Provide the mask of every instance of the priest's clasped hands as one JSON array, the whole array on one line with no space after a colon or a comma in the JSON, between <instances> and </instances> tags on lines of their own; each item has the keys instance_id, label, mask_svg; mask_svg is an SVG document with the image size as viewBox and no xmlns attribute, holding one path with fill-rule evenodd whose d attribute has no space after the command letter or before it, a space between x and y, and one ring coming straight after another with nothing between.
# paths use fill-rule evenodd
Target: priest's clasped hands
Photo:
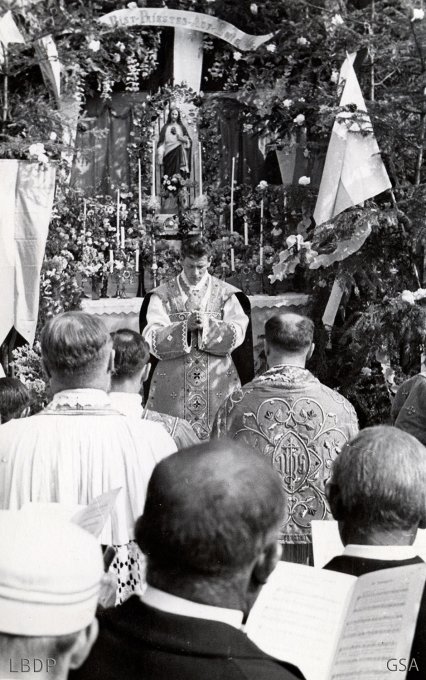
<instances>
[{"instance_id":1,"label":"priest's clasped hands","mask_svg":"<svg viewBox=\"0 0 426 680\"><path fill-rule=\"evenodd\" d=\"M191 313L187 320L187 327L189 331L203 330L203 318L201 312L196 311Z\"/></svg>"}]
</instances>

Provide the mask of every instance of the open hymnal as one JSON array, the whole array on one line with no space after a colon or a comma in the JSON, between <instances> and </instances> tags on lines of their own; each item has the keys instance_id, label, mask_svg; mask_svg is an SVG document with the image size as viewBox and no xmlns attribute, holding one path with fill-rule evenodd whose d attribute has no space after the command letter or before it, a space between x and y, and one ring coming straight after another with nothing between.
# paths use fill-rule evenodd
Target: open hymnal
<instances>
[{"instance_id":1,"label":"open hymnal","mask_svg":"<svg viewBox=\"0 0 426 680\"><path fill-rule=\"evenodd\" d=\"M270 655L298 666L308 680L377 680L381 678L405 678L405 671L392 670L391 659L409 659L422 594L426 578L426 564L421 564L372 572L358 578L341 573L288 563L280 562L263 588L249 616L246 627L247 636L264 651Z\"/></svg>"}]
</instances>

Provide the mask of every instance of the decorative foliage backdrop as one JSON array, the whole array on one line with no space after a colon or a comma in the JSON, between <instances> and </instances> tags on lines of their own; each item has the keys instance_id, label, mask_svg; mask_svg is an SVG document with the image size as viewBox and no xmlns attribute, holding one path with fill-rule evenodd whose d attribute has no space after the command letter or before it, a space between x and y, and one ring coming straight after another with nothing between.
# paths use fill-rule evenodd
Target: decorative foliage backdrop
<instances>
[{"instance_id":1,"label":"decorative foliage backdrop","mask_svg":"<svg viewBox=\"0 0 426 680\"><path fill-rule=\"evenodd\" d=\"M205 66L201 94L187 93L199 108L198 126L203 150L203 181L209 207L203 211L203 226L215 249L214 272L221 276L230 276L229 246L234 246L236 276L242 286L256 272L266 292L295 288L312 292L318 335L314 368L322 380L339 388L354 401L364 425L387 418L394 381L419 370L425 335L425 321L421 295L414 299L401 291L421 289L425 282L426 194L424 154L426 121L426 22L420 0L273 0L229 2L225 0L168 0L167 7L214 14L253 34L274 33L274 38L254 52L241 52L207 35L204 40ZM114 247L114 270L134 268L137 248L146 267L152 265L152 238L156 235L159 276L175 271L177 258L167 242L159 240L160 228L150 194L151 125L170 100L171 88L150 90L161 55L161 29L134 26L109 31L96 21L100 15L119 8L148 5L145 0L129 3L112 0L86 2L42 0L26 4L0 1L2 10L11 8L27 43L8 47L9 103L0 141L0 157L31 158L41 163L56 162L60 169L56 205L43 272L40 326L51 313L78 306L82 293L78 277L111 271L109 251ZM121 190L121 217L127 231L124 248L115 249L114 196L87 196L85 218L83 196L69 186L70 141L61 106L41 80L34 43L45 35L53 35L62 67L62 99L79 102L84 121L84 101L95 93L107 100L114 91L149 91L149 100L135 111L135 124L129 151L133 169L131 186L113 187ZM347 52L358 52L355 66L382 155L393 185L393 193L388 192L316 228L311 220L323 160L338 106L338 73ZM241 125L247 134L267 136L267 149L288 150L301 140L307 171L290 186L236 184L235 190L235 235L229 235L230 185L222 182L218 171L221 151L218 118L222 96L210 96L213 91L230 94L237 103ZM322 329L321 318L336 275L345 291L332 332ZM265 249L263 267L259 260L259 203L264 198ZM137 158L141 156L144 221L139 224ZM372 230L359 250L350 253L354 235ZM180 214L180 232L185 233L193 225L193 214ZM273 286L267 277L274 265L282 282ZM329 265L310 268L316 256ZM244 243L244 220L249 225L248 245ZM163 7L162 1L149 0L149 7Z\"/></svg>"}]
</instances>

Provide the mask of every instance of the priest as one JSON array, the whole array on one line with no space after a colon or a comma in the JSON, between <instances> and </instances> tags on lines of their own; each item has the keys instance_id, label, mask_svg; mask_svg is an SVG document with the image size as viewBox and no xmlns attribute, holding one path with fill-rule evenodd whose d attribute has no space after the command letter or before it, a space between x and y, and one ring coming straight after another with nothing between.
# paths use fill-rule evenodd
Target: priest
<instances>
[{"instance_id":1,"label":"priest","mask_svg":"<svg viewBox=\"0 0 426 680\"><path fill-rule=\"evenodd\" d=\"M148 389L147 408L168 413L185 419L191 424L199 439L209 439L213 419L221 403L238 386L251 380L254 373L249 300L243 293L233 286L210 275L208 271L211 261L211 250L208 240L198 236L183 240L181 252L182 272L165 284L158 287L145 297L140 314L140 330L150 347L152 368Z\"/></svg>"}]
</instances>

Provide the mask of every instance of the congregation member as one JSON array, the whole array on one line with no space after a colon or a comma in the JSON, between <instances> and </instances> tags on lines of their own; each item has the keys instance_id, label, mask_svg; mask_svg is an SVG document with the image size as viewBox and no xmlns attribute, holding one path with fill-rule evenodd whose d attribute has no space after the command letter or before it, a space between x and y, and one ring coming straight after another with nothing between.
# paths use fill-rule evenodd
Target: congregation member
<instances>
[{"instance_id":1,"label":"congregation member","mask_svg":"<svg viewBox=\"0 0 426 680\"><path fill-rule=\"evenodd\" d=\"M343 554L332 559L324 568L357 576L383 569L417 564L422 562L412 545L416 537L418 528L426 528L426 449L418 440L409 434L390 426L375 426L363 430L345 446L334 463L332 478L326 488L333 516L337 520L342 541L345 547ZM421 602L417 625L410 656L406 663L409 678L426 677L426 594L424 590Z\"/></svg>"},{"instance_id":2,"label":"congregation member","mask_svg":"<svg viewBox=\"0 0 426 680\"><path fill-rule=\"evenodd\" d=\"M153 369L149 387L147 408L183 418L191 424L199 439L209 439L214 415L224 398L235 388L253 377L253 361L251 327L249 323L250 305L248 298L235 287L209 274L208 269L211 263L211 248L209 242L200 236L183 240L181 250L182 272L176 277L155 289L145 297L140 316L140 330L150 347Z\"/></svg>"},{"instance_id":3,"label":"congregation member","mask_svg":"<svg viewBox=\"0 0 426 680\"><path fill-rule=\"evenodd\" d=\"M28 416L30 411L30 393L26 386L19 380L15 378L4 377L0 379L0 422L4 424L10 420Z\"/></svg>"},{"instance_id":4,"label":"congregation member","mask_svg":"<svg viewBox=\"0 0 426 680\"><path fill-rule=\"evenodd\" d=\"M287 313L272 316L265 324L265 351L268 367L267 371L230 395L218 411L212 434L218 437L229 437L251 447L268 460L280 476L286 500L281 527L284 560L302 563L312 563L311 520L331 518L324 491L324 485L330 474L331 467L342 445L358 432L357 417L351 404L340 394L324 385L305 367L314 350L313 336L314 326L312 320L297 314Z\"/></svg>"},{"instance_id":5,"label":"congregation member","mask_svg":"<svg viewBox=\"0 0 426 680\"><path fill-rule=\"evenodd\" d=\"M112 376L110 398L113 407L124 414L161 423L174 440L178 449L186 448L198 442L198 438L189 423L183 419L147 409L143 407L140 393L143 383L148 378L150 352L147 344L140 334L130 329L121 329L111 334L113 340L114 358L114 370Z\"/></svg>"},{"instance_id":6,"label":"congregation member","mask_svg":"<svg viewBox=\"0 0 426 680\"><path fill-rule=\"evenodd\" d=\"M395 396L391 412L392 422L396 427L409 433L416 437L423 445L426 445L426 375L419 373L405 381L400 385Z\"/></svg>"},{"instance_id":7,"label":"congregation member","mask_svg":"<svg viewBox=\"0 0 426 680\"><path fill-rule=\"evenodd\" d=\"M271 658L255 646L241 630L242 621L251 608L261 588L276 565L280 554L278 538L284 503L280 480L267 463L254 453L233 443L209 442L174 454L157 465L149 483L144 511L136 526L136 539L147 557L147 589L143 596L133 596L120 607L104 611L100 617L100 635L87 662L72 676L73 680L168 680L173 677L182 680L273 680L303 677L295 667Z\"/></svg>"},{"instance_id":8,"label":"congregation member","mask_svg":"<svg viewBox=\"0 0 426 680\"><path fill-rule=\"evenodd\" d=\"M142 557L133 540L134 523L143 508L147 484L156 463L177 449L173 440L160 424L123 415L113 408L108 395L113 358L112 340L103 322L96 317L80 312L66 312L50 320L41 333L42 360L53 398L42 413L19 420L13 420L0 427L0 509L18 509L28 502L58 502L68 505L87 504L106 491L121 489L101 537L102 544L116 547L116 556L111 569L118 572L117 598L121 600L138 587L142 578Z\"/></svg>"},{"instance_id":9,"label":"congregation member","mask_svg":"<svg viewBox=\"0 0 426 680\"><path fill-rule=\"evenodd\" d=\"M42 523L37 514L10 511L0 513L0 676L1 680L11 679L66 680L70 670L78 668L85 660L98 633L98 626L95 614L103 573L103 565L101 549L95 538L75 524L44 516Z\"/></svg>"}]
</instances>

